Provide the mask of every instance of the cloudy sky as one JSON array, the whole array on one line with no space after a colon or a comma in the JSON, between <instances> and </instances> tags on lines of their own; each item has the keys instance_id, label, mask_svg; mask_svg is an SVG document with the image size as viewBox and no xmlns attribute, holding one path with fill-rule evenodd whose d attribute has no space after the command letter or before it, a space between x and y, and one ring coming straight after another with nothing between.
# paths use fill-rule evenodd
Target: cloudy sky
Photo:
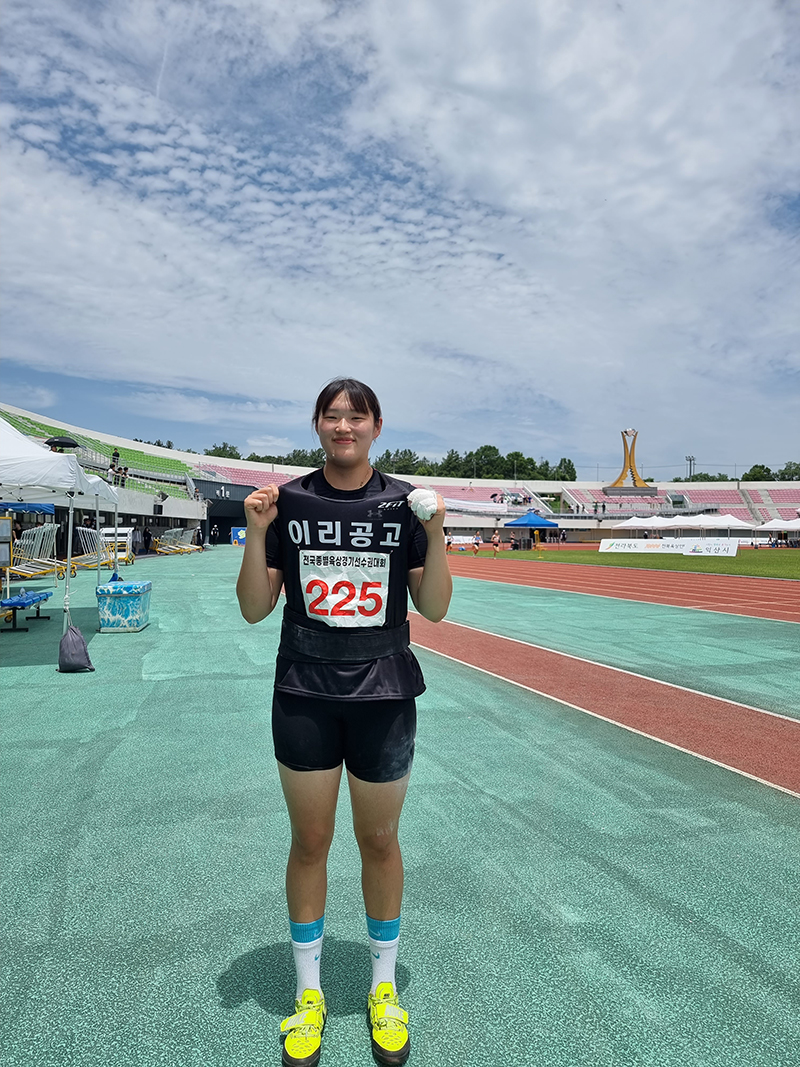
<instances>
[{"instance_id":1,"label":"cloudy sky","mask_svg":"<svg viewBox=\"0 0 800 1067\"><path fill-rule=\"evenodd\" d=\"M309 408L322 382L339 373L362 378L375 387L385 407L384 445L434 454L488 443L552 459L570 455L584 478L620 466L620 428L635 425L646 476L681 474L687 452L713 471L800 458L800 92L800 4L785 0L403 0L10 0L5 6L3 136L3 400L78 425L200 449L224 438L247 452L310 447Z\"/></svg>"}]
</instances>

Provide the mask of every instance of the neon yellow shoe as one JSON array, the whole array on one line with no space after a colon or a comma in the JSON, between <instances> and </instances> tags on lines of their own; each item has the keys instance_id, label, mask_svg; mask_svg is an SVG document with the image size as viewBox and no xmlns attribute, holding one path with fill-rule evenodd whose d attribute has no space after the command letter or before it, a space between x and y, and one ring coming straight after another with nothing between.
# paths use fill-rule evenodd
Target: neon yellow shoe
<instances>
[{"instance_id":1,"label":"neon yellow shoe","mask_svg":"<svg viewBox=\"0 0 800 1067\"><path fill-rule=\"evenodd\" d=\"M282 1054L282 1063L287 1067L313 1067L319 1062L321 1051L321 1037L325 1024L327 1012L324 996L319 990L307 989L303 992L302 999L295 1002L295 1014L284 1019L281 1024L281 1032L285 1037Z\"/></svg>"},{"instance_id":2,"label":"neon yellow shoe","mask_svg":"<svg viewBox=\"0 0 800 1067\"><path fill-rule=\"evenodd\" d=\"M381 1064L396 1065L405 1063L410 1054L410 1041L407 1028L408 1014L399 1007L398 997L391 983L385 982L378 985L375 993L368 994L368 1009L367 1020L372 1032L372 1050L375 1057Z\"/></svg>"}]
</instances>

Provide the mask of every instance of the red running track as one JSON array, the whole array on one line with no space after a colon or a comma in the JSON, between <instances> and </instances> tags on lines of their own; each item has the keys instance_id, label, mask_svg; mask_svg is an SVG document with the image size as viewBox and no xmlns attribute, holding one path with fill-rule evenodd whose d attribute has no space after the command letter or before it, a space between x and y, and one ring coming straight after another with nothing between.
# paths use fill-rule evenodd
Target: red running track
<instances>
[{"instance_id":1,"label":"red running track","mask_svg":"<svg viewBox=\"0 0 800 1067\"><path fill-rule=\"evenodd\" d=\"M449 555L451 573L457 576L656 603L800 623L800 581L650 570L605 566L484 558L473 558Z\"/></svg>"},{"instance_id":2,"label":"red running track","mask_svg":"<svg viewBox=\"0 0 800 1067\"><path fill-rule=\"evenodd\" d=\"M448 622L434 624L413 613L410 617L412 643L573 705L580 709L800 795L800 722L628 673Z\"/></svg>"}]
</instances>

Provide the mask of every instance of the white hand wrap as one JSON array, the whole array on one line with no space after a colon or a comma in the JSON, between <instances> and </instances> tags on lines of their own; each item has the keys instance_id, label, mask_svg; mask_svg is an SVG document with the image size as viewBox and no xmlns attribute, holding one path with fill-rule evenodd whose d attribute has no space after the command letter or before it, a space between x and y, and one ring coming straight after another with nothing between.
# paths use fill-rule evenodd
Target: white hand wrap
<instances>
[{"instance_id":1,"label":"white hand wrap","mask_svg":"<svg viewBox=\"0 0 800 1067\"><path fill-rule=\"evenodd\" d=\"M429 520L436 512L438 508L438 502L436 493L428 489L419 488L412 491L408 496L407 500L411 509L418 518L424 521Z\"/></svg>"}]
</instances>

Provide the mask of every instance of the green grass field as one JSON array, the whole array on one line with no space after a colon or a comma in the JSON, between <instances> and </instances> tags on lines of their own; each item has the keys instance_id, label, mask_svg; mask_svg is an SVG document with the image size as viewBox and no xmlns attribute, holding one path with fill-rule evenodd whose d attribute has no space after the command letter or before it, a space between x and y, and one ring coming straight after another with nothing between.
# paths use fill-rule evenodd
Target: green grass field
<instances>
[{"instance_id":1,"label":"green grass field","mask_svg":"<svg viewBox=\"0 0 800 1067\"><path fill-rule=\"evenodd\" d=\"M556 546L544 547L539 551L504 552L501 558L505 561L541 560L561 563L638 568L699 573L712 573L800 580L800 551L791 549L742 549L736 557L687 557L675 555L600 553L596 550L559 550ZM481 555L491 556L491 552L481 551Z\"/></svg>"}]
</instances>

